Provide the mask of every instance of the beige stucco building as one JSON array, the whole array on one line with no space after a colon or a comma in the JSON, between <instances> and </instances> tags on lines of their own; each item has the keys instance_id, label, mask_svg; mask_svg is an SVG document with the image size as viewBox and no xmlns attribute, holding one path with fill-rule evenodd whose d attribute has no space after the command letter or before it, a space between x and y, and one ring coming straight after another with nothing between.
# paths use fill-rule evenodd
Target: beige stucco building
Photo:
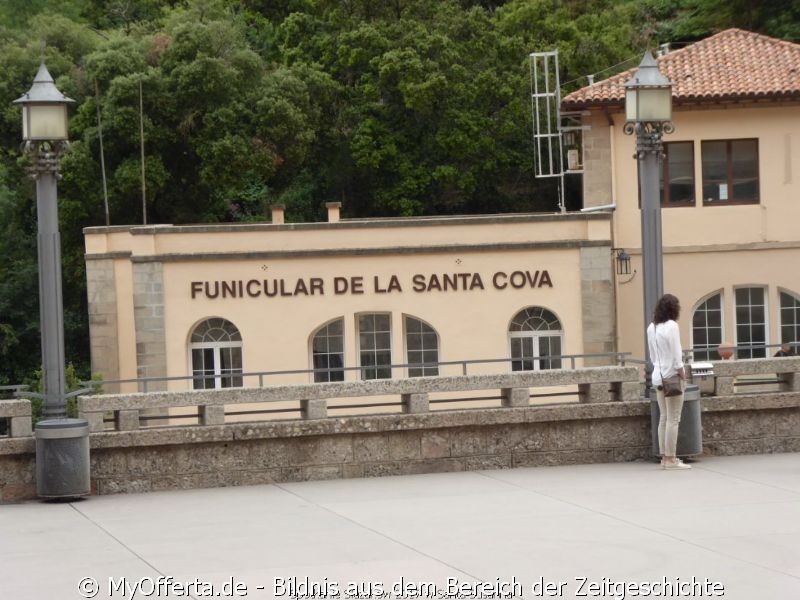
<instances>
[{"instance_id":1,"label":"beige stucco building","mask_svg":"<svg viewBox=\"0 0 800 600\"><path fill-rule=\"evenodd\" d=\"M624 135L623 86L630 71L565 96L562 108L583 114L582 169L585 208L614 205L613 209L592 212L395 219L339 219L339 205L330 204L328 223L285 224L281 208L274 209L272 223L243 225L98 227L85 230L93 370L105 379L176 378L148 384L148 389L229 386L410 376L572 366L569 356L621 352L643 357L641 240L634 138ZM662 201L665 288L683 301L682 338L698 359L713 356L720 341L766 346L800 338L800 174L800 46L739 30L730 30L658 58L660 69L673 83L675 133L665 137ZM615 258L621 248L632 256L631 274L618 275ZM609 355L577 359L576 366L614 361ZM773 348L741 349L740 356L764 356ZM136 390L136 384L121 384L123 391Z\"/></svg>"},{"instance_id":2,"label":"beige stucco building","mask_svg":"<svg viewBox=\"0 0 800 600\"><path fill-rule=\"evenodd\" d=\"M428 364L510 357L510 343L519 346L519 360L538 361L540 356L605 352L613 350L614 321L610 255L610 215L519 215L449 218L336 221L312 224L119 227L91 229L86 234L92 337L93 368L107 379L131 379L139 377L181 377L206 370L218 374L228 369L248 373L303 371L235 380L236 385L315 380L309 369L332 369L315 374L318 381L462 373L464 365ZM468 365L469 373L508 370L508 364L485 363ZM537 325L536 335L524 337L525 323ZM185 388L186 380L171 385ZM412 364L419 367L388 367Z\"/></svg>"},{"instance_id":3,"label":"beige stucco building","mask_svg":"<svg viewBox=\"0 0 800 600\"><path fill-rule=\"evenodd\" d=\"M665 154L662 164L662 233L664 260L664 289L680 297L683 309L681 325L684 346L716 348L722 340L738 345L792 343L800 339L800 271L795 267L800 257L800 89L800 46L733 28L677 51L662 55L658 60L659 70L673 82L673 133L664 136ZM636 276L618 279L615 292L619 315L618 330L621 348L643 355L641 257L641 232L634 136L624 135L624 83L632 77L630 70L564 97L564 110L583 111L583 123L589 126L584 138L584 206L616 204L613 222L613 245L631 253ZM762 356L769 350L739 351L739 357ZM695 357L705 357L707 353L695 352Z\"/></svg>"}]
</instances>

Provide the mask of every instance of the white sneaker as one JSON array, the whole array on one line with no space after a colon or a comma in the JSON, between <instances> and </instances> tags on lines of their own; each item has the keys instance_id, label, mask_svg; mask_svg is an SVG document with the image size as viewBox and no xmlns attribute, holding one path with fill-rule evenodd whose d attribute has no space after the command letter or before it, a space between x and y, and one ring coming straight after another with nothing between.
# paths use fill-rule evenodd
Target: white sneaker
<instances>
[{"instance_id":1,"label":"white sneaker","mask_svg":"<svg viewBox=\"0 0 800 600\"><path fill-rule=\"evenodd\" d=\"M669 470L683 470L692 469L691 465L685 463L679 459L673 463L667 463L664 465L664 469Z\"/></svg>"}]
</instances>

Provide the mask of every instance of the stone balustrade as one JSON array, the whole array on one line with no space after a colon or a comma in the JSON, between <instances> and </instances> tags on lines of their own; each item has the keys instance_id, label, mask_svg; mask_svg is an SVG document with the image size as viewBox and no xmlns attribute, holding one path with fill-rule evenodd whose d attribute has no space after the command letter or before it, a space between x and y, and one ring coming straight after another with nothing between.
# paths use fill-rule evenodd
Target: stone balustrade
<instances>
[{"instance_id":1,"label":"stone balustrade","mask_svg":"<svg viewBox=\"0 0 800 600\"><path fill-rule=\"evenodd\" d=\"M92 490L98 494L198 488L338 478L652 459L651 402L640 399L640 367L593 367L581 369L467 376L343 382L184 392L86 396L79 399L79 411L96 426L90 437ZM800 451L800 392L796 388L796 374L800 369L800 357L713 362L713 371L719 379L717 395L702 397L703 453L717 455ZM0 417L13 422L13 437L0 438L0 504L36 497L35 440L30 433L30 405L25 400L0 401ZM305 418L242 421L225 416L251 410L242 403L281 402L268 408L290 405ZM393 413L326 416L351 398L362 398L369 409L374 396L387 396ZM201 416L198 424L138 428L143 414L182 412ZM429 410L443 395L466 399L473 396L497 398L490 407L461 411L470 404L458 401L445 410ZM770 380L769 392L742 385L742 380ZM115 430L105 430L103 419L114 414ZM573 396L569 402L557 402L566 385Z\"/></svg>"},{"instance_id":2,"label":"stone balustrade","mask_svg":"<svg viewBox=\"0 0 800 600\"><path fill-rule=\"evenodd\" d=\"M91 432L104 431L104 416L112 412L116 431L129 431L138 429L141 415L148 411L189 407L197 407L201 425L220 425L225 423L225 406L241 404L297 401L303 419L325 419L328 415L328 400L339 398L351 398L385 396L400 396L403 413L424 413L429 411L429 394L439 392L465 392L483 390L499 390L503 407L520 407L529 405L531 388L549 388L563 386L577 386L579 402L586 403L638 400L640 395L639 373L636 367L605 366L484 375L428 377L391 380L372 380L271 386L260 388L230 388L219 390L196 390L180 392L158 392L85 396L78 399L79 415L89 421Z\"/></svg>"},{"instance_id":3,"label":"stone balustrade","mask_svg":"<svg viewBox=\"0 0 800 600\"><path fill-rule=\"evenodd\" d=\"M734 394L737 377L742 378L750 376L768 376L775 377L775 382L780 392L800 391L800 357L775 357L771 358L742 359L711 362L715 379L715 387L714 396L728 396Z\"/></svg>"},{"instance_id":4,"label":"stone balustrade","mask_svg":"<svg viewBox=\"0 0 800 600\"><path fill-rule=\"evenodd\" d=\"M19 438L32 436L32 411L30 401L23 399L8 399L6 400L0 400L0 419L6 419L9 423L9 437Z\"/></svg>"}]
</instances>

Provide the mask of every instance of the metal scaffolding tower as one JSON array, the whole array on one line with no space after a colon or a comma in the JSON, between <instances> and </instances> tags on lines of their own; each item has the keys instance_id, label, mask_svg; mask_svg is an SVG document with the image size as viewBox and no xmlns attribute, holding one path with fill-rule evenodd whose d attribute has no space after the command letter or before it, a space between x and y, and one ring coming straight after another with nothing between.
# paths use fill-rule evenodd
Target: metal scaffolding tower
<instances>
[{"instance_id":1,"label":"metal scaffolding tower","mask_svg":"<svg viewBox=\"0 0 800 600\"><path fill-rule=\"evenodd\" d=\"M585 127L581 125L579 113L562 113L560 109L561 101L558 50L547 52L530 53L531 89L533 132L535 151L535 175L542 178L553 177L559 178L559 193L558 204L561 212L565 212L564 178L566 174L582 173L582 133Z\"/></svg>"}]
</instances>

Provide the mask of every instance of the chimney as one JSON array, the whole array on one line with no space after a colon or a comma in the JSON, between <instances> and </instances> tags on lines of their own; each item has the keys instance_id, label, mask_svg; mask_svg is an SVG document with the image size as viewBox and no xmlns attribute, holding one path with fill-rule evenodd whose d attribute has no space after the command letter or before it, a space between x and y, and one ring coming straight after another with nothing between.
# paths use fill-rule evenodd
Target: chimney
<instances>
[{"instance_id":1,"label":"chimney","mask_svg":"<svg viewBox=\"0 0 800 600\"><path fill-rule=\"evenodd\" d=\"M284 224L284 218L285 204L276 204L271 206L271 216L272 224Z\"/></svg>"},{"instance_id":2,"label":"chimney","mask_svg":"<svg viewBox=\"0 0 800 600\"><path fill-rule=\"evenodd\" d=\"M340 218L340 209L343 203L339 202L327 202L326 206L328 210L328 223L334 223L339 222Z\"/></svg>"}]
</instances>

